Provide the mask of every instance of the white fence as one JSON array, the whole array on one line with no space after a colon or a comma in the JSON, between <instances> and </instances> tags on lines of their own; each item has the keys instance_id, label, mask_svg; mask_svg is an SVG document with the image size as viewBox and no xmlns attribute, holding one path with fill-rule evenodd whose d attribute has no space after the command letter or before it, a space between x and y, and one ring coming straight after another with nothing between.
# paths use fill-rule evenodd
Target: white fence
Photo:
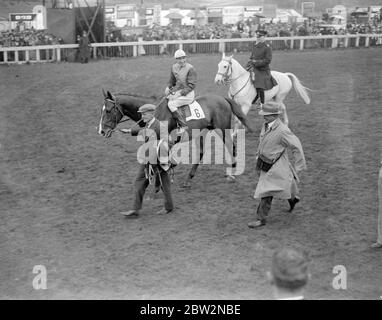
<instances>
[{"instance_id":1,"label":"white fence","mask_svg":"<svg viewBox=\"0 0 382 320\"><path fill-rule=\"evenodd\" d=\"M155 55L168 54L172 55L179 47L190 54L197 53L250 52L255 43L253 38L235 38L233 39L186 40L164 41L124 42L96 43L91 44L92 57L98 59L116 57L134 57L142 55ZM337 35L315 36L293 37L271 37L267 38L267 42L271 44L273 50L301 50L323 48L338 48L382 46L382 34L359 34L355 35ZM70 44L66 45L55 45L12 47L0 47L0 64L24 63L69 61L72 62L78 60L78 44Z\"/></svg>"}]
</instances>

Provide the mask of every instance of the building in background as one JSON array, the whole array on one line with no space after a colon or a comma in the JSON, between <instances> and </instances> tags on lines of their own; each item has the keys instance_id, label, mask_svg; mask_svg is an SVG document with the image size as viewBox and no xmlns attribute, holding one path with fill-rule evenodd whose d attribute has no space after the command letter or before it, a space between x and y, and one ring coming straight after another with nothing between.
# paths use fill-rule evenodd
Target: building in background
<instances>
[{"instance_id":1,"label":"building in background","mask_svg":"<svg viewBox=\"0 0 382 320\"><path fill-rule=\"evenodd\" d=\"M207 7L208 24L209 23L223 24L223 7Z\"/></svg>"},{"instance_id":2,"label":"building in background","mask_svg":"<svg viewBox=\"0 0 382 320\"><path fill-rule=\"evenodd\" d=\"M223 24L232 24L232 25L244 20L244 6L225 6L227 7L223 7L223 12L222 10L223 16Z\"/></svg>"},{"instance_id":3,"label":"building in background","mask_svg":"<svg viewBox=\"0 0 382 320\"><path fill-rule=\"evenodd\" d=\"M345 6L341 5L336 5L335 7L327 9L327 12L329 16L329 20L330 24L341 26L344 30L346 28L347 18L347 9Z\"/></svg>"}]
</instances>

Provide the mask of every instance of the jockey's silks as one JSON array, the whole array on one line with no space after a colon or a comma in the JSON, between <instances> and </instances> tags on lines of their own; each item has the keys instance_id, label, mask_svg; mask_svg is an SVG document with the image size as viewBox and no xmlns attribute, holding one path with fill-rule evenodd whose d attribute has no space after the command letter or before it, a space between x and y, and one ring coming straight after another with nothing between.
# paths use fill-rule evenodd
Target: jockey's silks
<instances>
[{"instance_id":1,"label":"jockey's silks","mask_svg":"<svg viewBox=\"0 0 382 320\"><path fill-rule=\"evenodd\" d=\"M194 68L191 64L187 63L183 66L182 67L177 63L172 66L172 72L174 76L176 79L176 83L171 85L173 85L173 90L176 91L180 89L183 89L190 86L187 84L191 81L188 79L188 75L190 70ZM192 89L194 88L189 88Z\"/></svg>"}]
</instances>

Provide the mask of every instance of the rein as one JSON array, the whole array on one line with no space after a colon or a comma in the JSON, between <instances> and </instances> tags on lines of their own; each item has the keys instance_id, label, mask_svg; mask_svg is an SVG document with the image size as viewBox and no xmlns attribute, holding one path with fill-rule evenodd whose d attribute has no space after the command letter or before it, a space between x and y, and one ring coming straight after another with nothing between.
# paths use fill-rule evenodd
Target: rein
<instances>
[{"instance_id":1,"label":"rein","mask_svg":"<svg viewBox=\"0 0 382 320\"><path fill-rule=\"evenodd\" d=\"M250 75L249 75L247 80L245 84L234 94L231 94L230 90L229 92L229 94L233 100L234 98L234 97L244 89L248 83L250 79ZM241 76L240 74L239 78Z\"/></svg>"},{"instance_id":2,"label":"rein","mask_svg":"<svg viewBox=\"0 0 382 320\"><path fill-rule=\"evenodd\" d=\"M229 85L231 86L233 82L234 82L246 74L244 73L240 74L240 75L233 79L230 79L230 78L232 74L232 63L230 60L224 59L225 62L226 60L229 64L229 67L225 73L218 73L218 75L220 75L223 77L225 85ZM232 99L244 89L248 83L250 79L250 73L245 84L234 94L233 95L230 91L231 89L230 87L229 94L229 95ZM228 76L229 71L231 71L229 75Z\"/></svg>"},{"instance_id":3,"label":"rein","mask_svg":"<svg viewBox=\"0 0 382 320\"><path fill-rule=\"evenodd\" d=\"M244 75L246 74L244 73L240 74L240 75L233 79L230 79L230 78L232 74L232 61L230 60L224 59L225 62L226 60L229 64L229 67L225 73L223 73L219 72L218 75L220 75L223 77L225 85L229 85L228 84L231 86L232 84L233 83ZM248 78L244 85L234 94L231 93L231 87L229 89L228 95L233 99L246 87L248 83L251 78L251 73L250 75L249 73ZM228 74L229 71L231 71L229 75Z\"/></svg>"}]
</instances>

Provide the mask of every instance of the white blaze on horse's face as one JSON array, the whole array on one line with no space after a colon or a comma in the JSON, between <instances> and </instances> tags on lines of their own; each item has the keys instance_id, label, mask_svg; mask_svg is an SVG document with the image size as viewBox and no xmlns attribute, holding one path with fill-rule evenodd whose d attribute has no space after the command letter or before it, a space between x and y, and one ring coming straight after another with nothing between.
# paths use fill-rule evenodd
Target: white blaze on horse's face
<instances>
[{"instance_id":1,"label":"white blaze on horse's face","mask_svg":"<svg viewBox=\"0 0 382 320\"><path fill-rule=\"evenodd\" d=\"M98 130L98 134L103 135L103 119L106 107L104 106L106 105L103 105L101 113L101 117Z\"/></svg>"}]
</instances>

